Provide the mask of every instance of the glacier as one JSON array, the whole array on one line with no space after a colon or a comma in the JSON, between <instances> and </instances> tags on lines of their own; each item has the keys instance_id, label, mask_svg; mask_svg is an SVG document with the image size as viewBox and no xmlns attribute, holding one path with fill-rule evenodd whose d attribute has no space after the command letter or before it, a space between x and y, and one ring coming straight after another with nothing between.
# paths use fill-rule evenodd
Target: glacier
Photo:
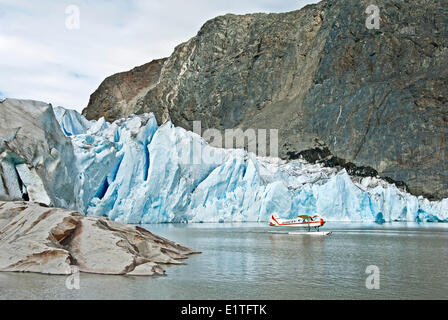
<instances>
[{"instance_id":1,"label":"glacier","mask_svg":"<svg viewBox=\"0 0 448 320\"><path fill-rule=\"evenodd\" d=\"M74 191L77 209L87 215L104 216L117 221L136 224L179 222L222 222L267 221L274 212L285 218L291 218L301 214L316 214L330 221L367 221L371 222L412 221L425 222L448 221L448 199L433 201L412 195L378 177L350 177L346 171L308 163L301 159L290 161L267 157L258 157L241 149L223 149L210 146L200 135L175 126L169 120L159 127L153 114L134 115L108 124L103 117L97 121L88 121L76 111L57 107L54 112L64 134L71 139L74 150L76 173Z\"/></svg>"}]
</instances>

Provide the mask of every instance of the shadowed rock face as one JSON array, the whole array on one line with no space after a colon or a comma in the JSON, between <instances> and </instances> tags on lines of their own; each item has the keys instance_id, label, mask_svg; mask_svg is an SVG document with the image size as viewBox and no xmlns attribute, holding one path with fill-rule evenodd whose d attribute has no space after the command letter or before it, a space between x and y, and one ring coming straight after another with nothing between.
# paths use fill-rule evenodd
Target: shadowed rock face
<instances>
[{"instance_id":1,"label":"shadowed rock face","mask_svg":"<svg viewBox=\"0 0 448 320\"><path fill-rule=\"evenodd\" d=\"M83 114L94 120L105 114L110 121L132 113L153 112L160 123L169 115L174 124L191 130L193 120L202 120L202 128L279 128L279 155L284 158L318 148L329 151L338 161L364 167L385 177L404 182L412 193L438 199L448 197L448 105L448 1L416 0L379 0L374 3L380 8L380 30L367 29L365 23L367 15L365 11L372 1L356 0L327 0L293 12L277 14L224 15L207 22L195 37L178 46L168 59L152 63L162 67L158 79L155 72L145 94L122 99L117 92L105 91L109 78L95 92ZM123 101L112 106L99 100L97 96L109 96L110 101L118 100ZM115 76L115 86L126 86L133 82L120 83L121 77Z\"/></svg>"},{"instance_id":2,"label":"shadowed rock face","mask_svg":"<svg viewBox=\"0 0 448 320\"><path fill-rule=\"evenodd\" d=\"M63 209L51 208L43 204L28 202L0 202L0 271L10 271L33 272L52 274L68 274L74 271L72 266L77 266L81 272L110 274L147 275L164 274L164 270L159 264L178 264L190 254L198 252L153 234L143 228L110 221L108 218L86 217L77 212Z\"/></svg>"},{"instance_id":3,"label":"shadowed rock face","mask_svg":"<svg viewBox=\"0 0 448 320\"><path fill-rule=\"evenodd\" d=\"M139 111L135 109L140 98L146 95L157 83L159 79L161 69L166 59L161 59L136 67L129 71L116 74L105 79L98 89L90 96L89 105L93 105L98 107L86 109L84 115L89 119L98 119L102 117L111 122L118 119Z\"/></svg>"}]
</instances>

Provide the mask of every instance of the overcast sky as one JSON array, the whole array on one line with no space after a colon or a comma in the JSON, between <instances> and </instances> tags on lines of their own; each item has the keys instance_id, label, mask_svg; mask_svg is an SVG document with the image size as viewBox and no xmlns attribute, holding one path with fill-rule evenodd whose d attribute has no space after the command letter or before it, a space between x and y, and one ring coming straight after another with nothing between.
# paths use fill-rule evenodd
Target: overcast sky
<instances>
[{"instance_id":1,"label":"overcast sky","mask_svg":"<svg viewBox=\"0 0 448 320\"><path fill-rule=\"evenodd\" d=\"M307 4L319 2L316 0L128 0L57 0L0 0L0 99L7 97L40 100L80 111L87 105L90 94L96 89L105 77L115 73L128 70L157 58L167 57L171 54L175 46L187 40L195 35L204 22L216 16L228 13L241 14L259 12L284 12L299 9ZM76 18L79 8L79 29Z\"/></svg>"}]
</instances>

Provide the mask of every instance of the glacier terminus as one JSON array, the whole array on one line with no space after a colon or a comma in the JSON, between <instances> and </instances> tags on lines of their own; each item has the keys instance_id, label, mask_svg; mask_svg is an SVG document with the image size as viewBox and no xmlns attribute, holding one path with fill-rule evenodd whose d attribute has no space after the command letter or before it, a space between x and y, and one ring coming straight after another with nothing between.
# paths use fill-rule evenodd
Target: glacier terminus
<instances>
[{"instance_id":1,"label":"glacier terminus","mask_svg":"<svg viewBox=\"0 0 448 320\"><path fill-rule=\"evenodd\" d=\"M352 177L343 169L330 168L317 164L310 164L303 160L284 161L276 158L258 157L241 149L224 149L211 147L197 134L175 126L169 120L159 127L153 114L134 115L108 124L103 118L97 121L88 121L75 111L55 108L56 117L63 131L73 142L77 175L75 186L76 205L78 210L87 215L106 216L113 220L130 223L212 222L268 221L271 215L275 213L286 218L294 217L298 214L316 214L330 221L373 221L380 222L403 221L448 221L448 199L433 201L412 195L378 177ZM201 162L193 161L195 154L201 154Z\"/></svg>"},{"instance_id":2,"label":"glacier terminus","mask_svg":"<svg viewBox=\"0 0 448 320\"><path fill-rule=\"evenodd\" d=\"M218 148L210 146L200 135L173 125L169 120L159 126L153 113L134 115L109 123L103 119L88 121L78 112L31 100L6 99L1 103L3 124L0 134L0 173L2 177L0 185L0 200L20 200L24 199L78 211L86 215L107 217L115 221L135 224L201 222L265 222L274 214L284 218L293 218L300 214L317 215L329 221L345 221L390 222L394 221L429 222L448 221L448 199L431 201L421 196L416 196L378 177L361 177L349 175L344 168L326 167L320 163L312 164L302 159L287 161L272 157L261 157L242 149Z\"/></svg>"}]
</instances>

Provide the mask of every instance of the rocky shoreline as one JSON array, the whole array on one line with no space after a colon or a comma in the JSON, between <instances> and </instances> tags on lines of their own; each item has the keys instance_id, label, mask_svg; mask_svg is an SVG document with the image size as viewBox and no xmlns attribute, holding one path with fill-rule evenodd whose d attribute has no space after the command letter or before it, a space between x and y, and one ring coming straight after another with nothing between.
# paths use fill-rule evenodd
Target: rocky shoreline
<instances>
[{"instance_id":1,"label":"rocky shoreline","mask_svg":"<svg viewBox=\"0 0 448 320\"><path fill-rule=\"evenodd\" d=\"M164 238L158 236L138 226L128 225L112 221L106 218L85 216L75 211L57 208L51 208L44 204L39 203L18 201L10 202L0 202L0 271L34 272L48 274L71 274L74 266L81 272L105 274L150 276L155 275L164 275L165 271L161 264L182 264L181 260L186 259L188 255L199 252Z\"/></svg>"}]
</instances>

